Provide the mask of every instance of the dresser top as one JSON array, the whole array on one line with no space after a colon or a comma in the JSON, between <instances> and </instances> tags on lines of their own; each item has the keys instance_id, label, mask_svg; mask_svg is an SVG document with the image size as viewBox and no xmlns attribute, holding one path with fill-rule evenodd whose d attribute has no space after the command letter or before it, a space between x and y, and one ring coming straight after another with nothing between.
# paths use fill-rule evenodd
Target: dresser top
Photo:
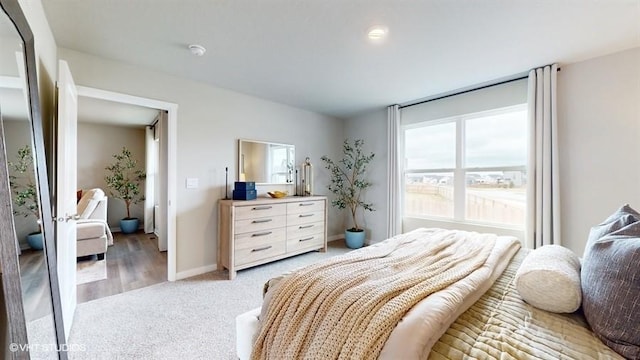
<instances>
[{"instance_id":1,"label":"dresser top","mask_svg":"<svg viewBox=\"0 0 640 360\"><path fill-rule=\"evenodd\" d=\"M286 196L282 198L259 197L254 200L220 200L220 205L233 206L256 205L269 204L284 203L299 202L321 200L327 200L326 196Z\"/></svg>"}]
</instances>

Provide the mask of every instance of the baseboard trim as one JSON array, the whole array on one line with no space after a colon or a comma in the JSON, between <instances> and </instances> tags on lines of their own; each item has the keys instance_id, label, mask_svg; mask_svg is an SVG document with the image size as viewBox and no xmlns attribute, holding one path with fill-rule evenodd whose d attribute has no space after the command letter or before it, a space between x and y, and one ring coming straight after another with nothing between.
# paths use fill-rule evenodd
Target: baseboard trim
<instances>
[{"instance_id":1,"label":"baseboard trim","mask_svg":"<svg viewBox=\"0 0 640 360\"><path fill-rule=\"evenodd\" d=\"M122 232L120 227L119 226L115 226L111 227L110 225L110 231L113 233L117 233ZM144 228L144 224L140 224L142 225L139 225L138 230L143 230Z\"/></svg>"},{"instance_id":2,"label":"baseboard trim","mask_svg":"<svg viewBox=\"0 0 640 360\"><path fill-rule=\"evenodd\" d=\"M209 272L216 271L217 269L217 265L213 264L214 265L209 265L197 268L179 272L176 273L176 280L179 280L199 275Z\"/></svg>"},{"instance_id":3,"label":"baseboard trim","mask_svg":"<svg viewBox=\"0 0 640 360\"><path fill-rule=\"evenodd\" d=\"M339 234L337 235L329 236L327 237L327 241L330 242L339 240L343 240L344 239L344 235L343 234Z\"/></svg>"}]
</instances>

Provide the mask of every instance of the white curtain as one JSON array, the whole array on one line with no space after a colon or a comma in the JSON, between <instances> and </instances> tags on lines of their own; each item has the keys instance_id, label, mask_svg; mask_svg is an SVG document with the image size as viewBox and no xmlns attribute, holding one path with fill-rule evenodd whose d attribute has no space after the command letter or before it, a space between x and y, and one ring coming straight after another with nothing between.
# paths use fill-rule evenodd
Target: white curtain
<instances>
[{"instance_id":1,"label":"white curtain","mask_svg":"<svg viewBox=\"0 0 640 360\"><path fill-rule=\"evenodd\" d=\"M549 244L561 244L560 233L560 214L558 148L556 89L556 84L558 65L554 64L529 71L529 82L528 100L529 108L529 149L527 189L527 222L526 245L531 248L536 248Z\"/></svg>"},{"instance_id":2,"label":"white curtain","mask_svg":"<svg viewBox=\"0 0 640 360\"><path fill-rule=\"evenodd\" d=\"M154 126L147 126L145 133L145 144L146 148L145 152L146 160L145 158L146 170L145 190L144 213L144 229L145 233L152 233L154 230L155 183L157 163L157 154L156 143L154 139Z\"/></svg>"},{"instance_id":3,"label":"white curtain","mask_svg":"<svg viewBox=\"0 0 640 360\"><path fill-rule=\"evenodd\" d=\"M388 206L387 227L387 237L392 237L402 232L400 204L401 173L399 158L400 153L399 149L400 137L400 110L399 105L393 105L388 107L388 164L387 172L388 176L388 183L387 202Z\"/></svg>"}]
</instances>

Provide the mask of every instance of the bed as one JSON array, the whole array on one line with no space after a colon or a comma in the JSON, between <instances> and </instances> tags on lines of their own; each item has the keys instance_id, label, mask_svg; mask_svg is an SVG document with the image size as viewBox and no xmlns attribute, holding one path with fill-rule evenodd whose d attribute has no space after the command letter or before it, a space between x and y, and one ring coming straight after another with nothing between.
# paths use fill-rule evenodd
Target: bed
<instances>
[{"instance_id":1,"label":"bed","mask_svg":"<svg viewBox=\"0 0 640 360\"><path fill-rule=\"evenodd\" d=\"M493 359L623 359L596 337L579 311L567 314L551 313L534 307L523 301L513 283L517 270L531 250L522 249L517 238L439 229L419 229L272 279L265 285L263 306L241 315L236 319L237 353L240 359L354 358L358 359L461 359L468 358Z\"/></svg>"}]
</instances>

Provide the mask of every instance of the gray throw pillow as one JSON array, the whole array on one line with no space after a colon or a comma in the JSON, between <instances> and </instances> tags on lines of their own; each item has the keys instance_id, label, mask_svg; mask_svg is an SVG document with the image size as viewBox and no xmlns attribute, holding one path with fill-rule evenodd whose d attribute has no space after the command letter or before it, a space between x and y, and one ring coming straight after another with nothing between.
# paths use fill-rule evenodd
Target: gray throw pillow
<instances>
[{"instance_id":1,"label":"gray throw pillow","mask_svg":"<svg viewBox=\"0 0 640 360\"><path fill-rule=\"evenodd\" d=\"M584 314L593 331L604 343L623 356L629 359L640 359L640 223L636 222L627 226L588 244L582 264L581 276L583 308Z\"/></svg>"},{"instance_id":2,"label":"gray throw pillow","mask_svg":"<svg viewBox=\"0 0 640 360\"><path fill-rule=\"evenodd\" d=\"M637 217L630 213L623 213L619 211L625 207L623 207L617 211L614 215L619 214L615 218L611 216L604 222L591 228L583 255L583 259L586 258L587 254L594 242L607 235L615 232L627 226L640 221L640 217Z\"/></svg>"},{"instance_id":3,"label":"gray throw pillow","mask_svg":"<svg viewBox=\"0 0 640 360\"><path fill-rule=\"evenodd\" d=\"M618 219L624 215L631 215L635 217L636 219L640 219L640 213L639 213L628 204L625 204L622 206L615 212L606 219L600 225L606 224Z\"/></svg>"}]
</instances>

